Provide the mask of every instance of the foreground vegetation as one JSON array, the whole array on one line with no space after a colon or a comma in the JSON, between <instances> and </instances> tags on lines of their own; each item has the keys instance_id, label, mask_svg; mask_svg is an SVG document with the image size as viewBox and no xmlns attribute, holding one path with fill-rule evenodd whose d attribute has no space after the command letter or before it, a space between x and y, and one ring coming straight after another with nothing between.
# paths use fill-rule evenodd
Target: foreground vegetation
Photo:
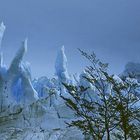
<instances>
[{"instance_id":1,"label":"foreground vegetation","mask_svg":"<svg viewBox=\"0 0 140 140\"><path fill-rule=\"evenodd\" d=\"M137 81L131 74L127 77L119 77L115 75L110 75L108 72L108 64L104 64L98 59L97 59L95 53L89 54L80 50L83 56L90 61L91 65L85 68L85 73L87 73L83 77L87 86L80 85L74 85L63 83L68 92L70 97L61 96L65 101L66 105L74 112L78 119L73 120L71 123L67 123L69 127L76 127L82 131L85 136L85 139L89 139L100 140L105 139L109 140L113 139L128 140L128 139L135 140L140 138L140 100L137 95L140 95L139 88L140 90L140 85Z\"/></svg>"}]
</instances>

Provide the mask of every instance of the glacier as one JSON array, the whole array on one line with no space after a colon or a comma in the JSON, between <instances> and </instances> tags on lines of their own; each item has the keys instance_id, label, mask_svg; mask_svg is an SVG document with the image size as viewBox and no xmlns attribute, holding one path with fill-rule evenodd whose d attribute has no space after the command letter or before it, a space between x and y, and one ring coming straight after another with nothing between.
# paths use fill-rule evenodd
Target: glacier
<instances>
[{"instance_id":1,"label":"glacier","mask_svg":"<svg viewBox=\"0 0 140 140\"><path fill-rule=\"evenodd\" d=\"M68 109L64 102L60 96L60 94L67 94L61 82L68 82L66 83L72 82L69 77L67 66L67 60L63 45L58 51L55 67L56 71L56 76L50 79L44 76L37 79L32 80L31 75L30 64L23 60L25 55L27 51L27 38L22 43L20 47L12 61L9 67L5 66L3 60L3 56L1 51L0 54L0 140L31 140L71 140L69 139L78 140L82 140L83 136L81 132L75 128L67 128L65 123L75 119L74 113ZM2 22L0 28L0 46L6 27Z\"/></svg>"},{"instance_id":2,"label":"glacier","mask_svg":"<svg viewBox=\"0 0 140 140\"><path fill-rule=\"evenodd\" d=\"M37 78L32 78L30 64L26 61L24 61L24 57L27 52L28 41L26 38L21 44L21 46L13 58L9 67L4 64L3 58L3 54L1 51L2 41L5 29L6 29L4 23L1 23L0 28L0 140L83 140L85 139L81 131L76 128L68 128L65 122L70 122L73 120L77 119L73 112L66 106L64 100L59 96L62 95L67 97L70 96L67 92L62 83L72 84L78 86L82 86L89 89L83 94L84 98L88 98L90 100L98 100L95 94L93 96L89 93L96 92L94 86L90 83L84 78L89 76L85 70L80 73L82 74L70 75L68 69L68 64L64 46L59 48L55 63L55 76L51 78L44 76ZM128 63L124 71L120 76L114 75L113 79L115 79L117 83L123 83L120 77L127 77L129 73L135 72L137 76L135 82L139 80L140 64ZM107 86L106 93L109 94L111 87Z\"/></svg>"}]
</instances>

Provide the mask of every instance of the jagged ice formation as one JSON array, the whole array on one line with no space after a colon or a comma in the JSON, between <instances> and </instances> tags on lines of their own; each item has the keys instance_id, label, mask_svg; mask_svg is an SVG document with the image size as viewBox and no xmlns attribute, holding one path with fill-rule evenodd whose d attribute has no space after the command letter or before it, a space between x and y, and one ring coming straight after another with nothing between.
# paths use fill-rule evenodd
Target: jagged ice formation
<instances>
[{"instance_id":1,"label":"jagged ice formation","mask_svg":"<svg viewBox=\"0 0 140 140\"><path fill-rule=\"evenodd\" d=\"M56 74L57 78L50 79L43 77L36 79L32 81L31 77L31 73L29 63L23 61L24 56L27 51L27 40L23 41L21 46L12 61L8 69L3 63L3 56L1 51L0 60L0 140L28 140L32 139L37 140L67 140L71 139L76 140L80 140L84 138L81 132L76 129L66 128L65 121L69 121L75 118L71 110L70 112L60 97L60 82L69 82L69 75L67 71L67 61L66 56L64 52L64 46L59 50L58 55L56 62ZM5 29L3 22L0 27L0 45L2 40Z\"/></svg>"},{"instance_id":2,"label":"jagged ice formation","mask_svg":"<svg viewBox=\"0 0 140 140\"><path fill-rule=\"evenodd\" d=\"M4 65L2 52L0 52L0 140L46 140L85 140L81 132L75 128L67 128L65 122L68 122L77 119L73 112L66 106L60 95L63 94L66 96L68 96L67 92L61 83L71 83L78 86L82 86L88 89L87 94L82 94L86 98L93 99L97 100L96 96L92 97L90 93L96 92L94 86L88 82L84 77L90 76L84 70L80 75L72 76L74 75L69 75L67 65L67 58L65 54L64 45L58 51L58 52L55 64L55 75L57 76L50 79L44 76L36 79L32 80L31 76L31 72L29 63L23 61L25 55L27 51L27 39L22 42L21 46L10 64L9 68ZM3 23L0 26L0 46L6 28ZM132 71L131 65L126 66L126 70L124 71L124 75L128 74L128 71ZM120 77L114 74L114 79L119 83L123 82ZM136 66L136 67L132 67L139 77L139 66ZM109 93L110 87L107 86L106 92Z\"/></svg>"}]
</instances>

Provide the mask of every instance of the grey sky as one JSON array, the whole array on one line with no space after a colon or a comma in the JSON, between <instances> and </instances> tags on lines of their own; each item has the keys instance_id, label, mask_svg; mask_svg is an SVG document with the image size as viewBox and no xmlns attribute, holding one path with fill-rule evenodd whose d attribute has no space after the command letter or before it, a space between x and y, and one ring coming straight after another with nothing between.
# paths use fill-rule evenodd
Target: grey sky
<instances>
[{"instance_id":1,"label":"grey sky","mask_svg":"<svg viewBox=\"0 0 140 140\"><path fill-rule=\"evenodd\" d=\"M28 52L25 59L31 63L31 68L34 76L51 75L54 73L54 66L57 50L57 49L63 45L65 46L66 54L68 58L69 72L74 73L82 70L86 64L81 56L77 50L78 47L86 51L95 51L98 57L105 61L110 63L111 72L119 73L123 70L124 66L127 61L131 61L140 62L140 54L139 56L140 48L140 0L0 0L0 21L3 21L7 27L4 38L2 46L2 51L3 49L6 64L9 64L14 55L19 47L21 42L24 38L28 37Z\"/></svg>"}]
</instances>

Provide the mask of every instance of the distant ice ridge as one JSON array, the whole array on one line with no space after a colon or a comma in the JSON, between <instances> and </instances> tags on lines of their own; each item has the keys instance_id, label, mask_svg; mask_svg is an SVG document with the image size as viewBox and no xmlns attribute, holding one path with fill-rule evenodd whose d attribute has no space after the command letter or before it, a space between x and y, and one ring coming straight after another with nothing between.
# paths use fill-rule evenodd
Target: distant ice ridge
<instances>
[{"instance_id":1,"label":"distant ice ridge","mask_svg":"<svg viewBox=\"0 0 140 140\"><path fill-rule=\"evenodd\" d=\"M128 62L125 67L125 70L123 72L120 76L122 77L126 77L130 76L137 79L139 83L140 81L140 63Z\"/></svg>"}]
</instances>

